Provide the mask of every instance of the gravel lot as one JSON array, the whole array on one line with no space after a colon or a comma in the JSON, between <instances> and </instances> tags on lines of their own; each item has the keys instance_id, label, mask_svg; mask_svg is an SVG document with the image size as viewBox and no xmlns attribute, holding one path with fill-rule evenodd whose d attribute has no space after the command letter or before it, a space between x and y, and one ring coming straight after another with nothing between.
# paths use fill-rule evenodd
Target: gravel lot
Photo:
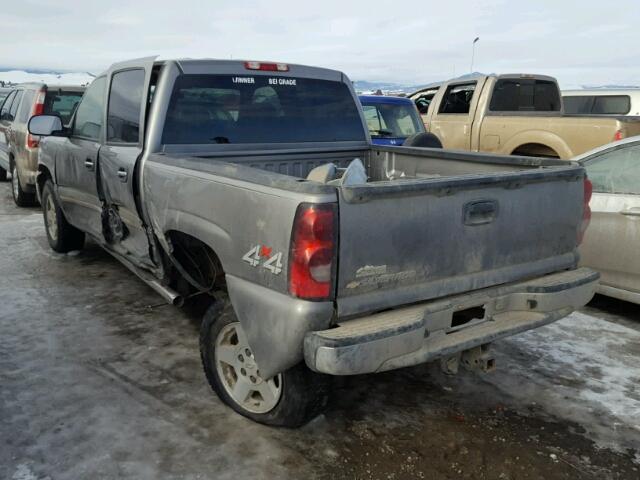
<instances>
[{"instance_id":1,"label":"gravel lot","mask_svg":"<svg viewBox=\"0 0 640 480\"><path fill-rule=\"evenodd\" d=\"M466 373L446 377L432 364L383 374L336 379L334 396L326 413L300 430L273 429L258 425L232 413L211 392L202 373L197 345L199 314L162 305L159 297L102 250L90 243L80 254L58 255L48 250L39 209L16 209L10 197L9 184L0 184L0 377L0 478L9 480L133 478L138 479L348 478L379 479L429 478L510 479L640 479L640 307L599 297L590 306L555 324L496 344L497 370L489 375Z\"/></svg>"}]
</instances>

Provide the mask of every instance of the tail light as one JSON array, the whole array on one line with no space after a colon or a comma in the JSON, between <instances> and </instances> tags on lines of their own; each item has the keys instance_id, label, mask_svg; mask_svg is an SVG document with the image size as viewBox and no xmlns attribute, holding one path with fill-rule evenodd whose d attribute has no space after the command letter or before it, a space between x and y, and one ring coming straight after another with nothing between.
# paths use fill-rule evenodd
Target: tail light
<instances>
[{"instance_id":1,"label":"tail light","mask_svg":"<svg viewBox=\"0 0 640 480\"><path fill-rule=\"evenodd\" d=\"M289 71L289 65L282 63L268 63L252 61L249 61L244 63L246 69L250 70L271 71L285 72Z\"/></svg>"},{"instance_id":2,"label":"tail light","mask_svg":"<svg viewBox=\"0 0 640 480\"><path fill-rule=\"evenodd\" d=\"M624 138L623 133L621 130L617 130L614 136L614 141L618 141L623 139Z\"/></svg>"},{"instance_id":3,"label":"tail light","mask_svg":"<svg viewBox=\"0 0 640 480\"><path fill-rule=\"evenodd\" d=\"M337 231L337 210L335 204L313 204L303 203L297 208L293 228L289 264L289 293L296 297L309 300L325 300L332 299L336 267Z\"/></svg>"},{"instance_id":4,"label":"tail light","mask_svg":"<svg viewBox=\"0 0 640 480\"><path fill-rule=\"evenodd\" d=\"M593 188L592 183L585 175L584 184L583 209L583 215L580 227L578 234L578 244L581 244L583 240L591 219L591 210L589 205L592 195Z\"/></svg>"},{"instance_id":5,"label":"tail light","mask_svg":"<svg viewBox=\"0 0 640 480\"><path fill-rule=\"evenodd\" d=\"M44 114L44 109L46 93L46 89L42 89L37 92L34 104L31 112L31 116L40 115ZM28 134L27 137L27 148L33 149L38 147L39 143L39 137Z\"/></svg>"}]
</instances>

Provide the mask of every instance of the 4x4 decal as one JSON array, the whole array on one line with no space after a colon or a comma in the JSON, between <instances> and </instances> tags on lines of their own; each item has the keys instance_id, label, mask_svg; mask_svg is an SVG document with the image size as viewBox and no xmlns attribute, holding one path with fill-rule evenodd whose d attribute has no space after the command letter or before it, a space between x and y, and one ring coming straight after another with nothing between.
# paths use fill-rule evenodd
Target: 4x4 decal
<instances>
[{"instance_id":1,"label":"4x4 decal","mask_svg":"<svg viewBox=\"0 0 640 480\"><path fill-rule=\"evenodd\" d=\"M279 252L272 254L273 250L272 248L264 245L256 245L249 250L241 259L253 267L262 266L276 275L280 274L283 268L282 261L282 252Z\"/></svg>"}]
</instances>

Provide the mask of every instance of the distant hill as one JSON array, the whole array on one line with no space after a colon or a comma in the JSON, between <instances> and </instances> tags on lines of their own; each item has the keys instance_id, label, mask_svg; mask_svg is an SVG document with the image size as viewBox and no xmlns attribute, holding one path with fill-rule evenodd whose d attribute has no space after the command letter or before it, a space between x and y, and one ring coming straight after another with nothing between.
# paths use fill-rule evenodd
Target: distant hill
<instances>
[{"instance_id":1,"label":"distant hill","mask_svg":"<svg viewBox=\"0 0 640 480\"><path fill-rule=\"evenodd\" d=\"M6 68L0 67L0 84L15 84L31 82L38 82L45 83L49 85L85 85L89 83L93 80L94 76L87 72L59 72L36 69L25 70Z\"/></svg>"}]
</instances>

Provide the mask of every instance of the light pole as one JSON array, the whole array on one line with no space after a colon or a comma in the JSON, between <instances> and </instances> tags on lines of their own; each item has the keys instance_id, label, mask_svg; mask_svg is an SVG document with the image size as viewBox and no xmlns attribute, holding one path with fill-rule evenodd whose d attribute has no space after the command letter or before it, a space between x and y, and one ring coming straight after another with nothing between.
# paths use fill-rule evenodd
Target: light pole
<instances>
[{"instance_id":1,"label":"light pole","mask_svg":"<svg viewBox=\"0 0 640 480\"><path fill-rule=\"evenodd\" d=\"M478 41L479 41L479 37L477 37L473 40L472 47L472 53L471 62L470 73L473 73L474 56L475 52L475 46Z\"/></svg>"}]
</instances>

